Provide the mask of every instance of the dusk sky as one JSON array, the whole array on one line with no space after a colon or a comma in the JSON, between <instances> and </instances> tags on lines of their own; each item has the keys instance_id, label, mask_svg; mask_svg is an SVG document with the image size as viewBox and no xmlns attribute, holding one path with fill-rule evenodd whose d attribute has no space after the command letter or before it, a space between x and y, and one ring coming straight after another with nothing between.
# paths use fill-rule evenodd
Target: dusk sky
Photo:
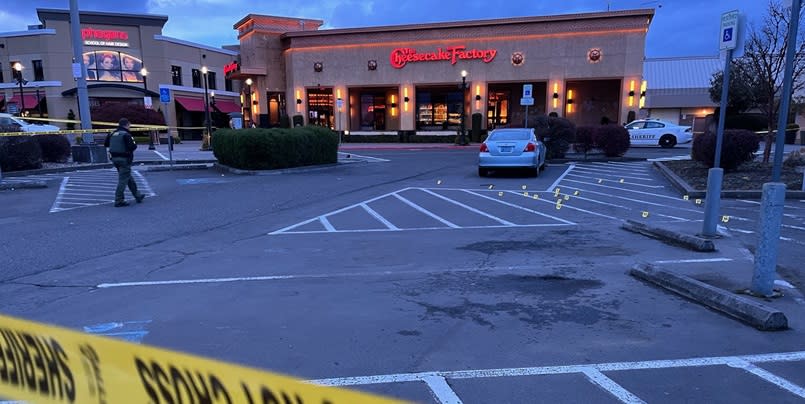
<instances>
[{"instance_id":1,"label":"dusk sky","mask_svg":"<svg viewBox=\"0 0 805 404\"><path fill-rule=\"evenodd\" d=\"M739 0L727 1L675 0L655 1L633 0L567 0L563 1L519 0L496 2L477 0L294 0L272 1L222 0L147 0L143 2L111 2L107 0L78 0L81 10L128 13L144 13L166 15L170 18L163 31L164 35L213 46L237 44L236 32L232 28L233 24L249 13L318 19L326 21L323 28L344 28L532 16L552 15L615 10L654 8L656 13L647 37L646 57L698 56L714 56L718 54L717 43L720 15L725 12L737 9L745 13L750 24L760 24L768 6L767 0ZM6 5L0 12L0 32L25 30L29 24L38 24L36 8L69 9L69 0L4 0Z\"/></svg>"}]
</instances>

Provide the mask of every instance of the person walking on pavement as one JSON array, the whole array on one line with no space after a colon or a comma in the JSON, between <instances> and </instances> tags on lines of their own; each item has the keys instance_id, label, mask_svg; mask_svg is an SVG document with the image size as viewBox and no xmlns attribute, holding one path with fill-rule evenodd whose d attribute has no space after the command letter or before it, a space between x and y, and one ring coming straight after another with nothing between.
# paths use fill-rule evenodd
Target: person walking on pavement
<instances>
[{"instance_id":1,"label":"person walking on pavement","mask_svg":"<svg viewBox=\"0 0 805 404\"><path fill-rule=\"evenodd\" d=\"M125 117L119 120L118 128L107 136L103 145L108 148L113 163L118 172L118 183L116 189L114 206L119 207L128 206L129 204L124 197L124 192L127 185L137 203L141 203L146 196L138 191L137 186L131 174L131 168L134 150L138 148L129 131L130 123Z\"/></svg>"}]
</instances>

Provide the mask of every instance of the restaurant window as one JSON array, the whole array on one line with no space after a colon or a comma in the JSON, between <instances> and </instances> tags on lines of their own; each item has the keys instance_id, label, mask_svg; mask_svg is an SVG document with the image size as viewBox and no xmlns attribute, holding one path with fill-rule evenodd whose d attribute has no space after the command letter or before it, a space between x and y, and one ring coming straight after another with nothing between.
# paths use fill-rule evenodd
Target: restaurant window
<instances>
[{"instance_id":1,"label":"restaurant window","mask_svg":"<svg viewBox=\"0 0 805 404\"><path fill-rule=\"evenodd\" d=\"M309 89L307 93L309 121L309 124L334 128L334 119L333 98L332 89L326 89L319 88L315 89Z\"/></svg>"},{"instance_id":2,"label":"restaurant window","mask_svg":"<svg viewBox=\"0 0 805 404\"><path fill-rule=\"evenodd\" d=\"M233 91L233 81L229 79L225 79L225 91Z\"/></svg>"},{"instance_id":3,"label":"restaurant window","mask_svg":"<svg viewBox=\"0 0 805 404\"><path fill-rule=\"evenodd\" d=\"M203 88L202 79L202 74L200 70L198 69L192 69L191 73L192 79L192 87L197 88Z\"/></svg>"},{"instance_id":4,"label":"restaurant window","mask_svg":"<svg viewBox=\"0 0 805 404\"><path fill-rule=\"evenodd\" d=\"M180 66L171 65L172 84L174 85L181 86L182 84L182 70Z\"/></svg>"},{"instance_id":5,"label":"restaurant window","mask_svg":"<svg viewBox=\"0 0 805 404\"><path fill-rule=\"evenodd\" d=\"M0 83L6 82L4 80L3 71L0 67Z\"/></svg>"},{"instance_id":6,"label":"restaurant window","mask_svg":"<svg viewBox=\"0 0 805 404\"><path fill-rule=\"evenodd\" d=\"M381 93L363 93L360 97L361 103L360 107L361 115L361 123L360 129L365 131L380 130L385 130L385 117L386 113L385 106L385 94Z\"/></svg>"},{"instance_id":7,"label":"restaurant window","mask_svg":"<svg viewBox=\"0 0 805 404\"><path fill-rule=\"evenodd\" d=\"M142 60L133 55L117 51L92 51L83 53L83 60L87 73L87 81L94 81L129 82L139 83L143 82L143 78L140 72L143 66Z\"/></svg>"},{"instance_id":8,"label":"restaurant window","mask_svg":"<svg viewBox=\"0 0 805 404\"><path fill-rule=\"evenodd\" d=\"M460 124L460 118L463 105L463 96L461 91L453 90L452 87L441 89L417 89L417 104L416 111L417 129L425 131L452 130L457 130Z\"/></svg>"},{"instance_id":9,"label":"restaurant window","mask_svg":"<svg viewBox=\"0 0 805 404\"><path fill-rule=\"evenodd\" d=\"M500 127L508 127L509 121L509 113L510 91L490 91L488 99L487 112L487 128L490 130Z\"/></svg>"},{"instance_id":10,"label":"restaurant window","mask_svg":"<svg viewBox=\"0 0 805 404\"><path fill-rule=\"evenodd\" d=\"M208 85L208 89L213 90L217 89L216 80L216 73L214 72L208 71L207 76Z\"/></svg>"},{"instance_id":11,"label":"restaurant window","mask_svg":"<svg viewBox=\"0 0 805 404\"><path fill-rule=\"evenodd\" d=\"M42 60L33 60L32 63L34 74L34 81L44 81L44 72L43 67Z\"/></svg>"}]
</instances>

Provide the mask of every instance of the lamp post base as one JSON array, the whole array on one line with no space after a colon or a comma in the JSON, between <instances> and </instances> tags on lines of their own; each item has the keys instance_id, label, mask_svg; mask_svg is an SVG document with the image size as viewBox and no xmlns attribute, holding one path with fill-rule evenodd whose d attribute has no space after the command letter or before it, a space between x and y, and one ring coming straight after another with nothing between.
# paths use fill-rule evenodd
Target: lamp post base
<instances>
[{"instance_id":1,"label":"lamp post base","mask_svg":"<svg viewBox=\"0 0 805 404\"><path fill-rule=\"evenodd\" d=\"M203 135L202 136L202 144L200 150L203 151L208 151L212 150L210 133L205 131Z\"/></svg>"}]
</instances>

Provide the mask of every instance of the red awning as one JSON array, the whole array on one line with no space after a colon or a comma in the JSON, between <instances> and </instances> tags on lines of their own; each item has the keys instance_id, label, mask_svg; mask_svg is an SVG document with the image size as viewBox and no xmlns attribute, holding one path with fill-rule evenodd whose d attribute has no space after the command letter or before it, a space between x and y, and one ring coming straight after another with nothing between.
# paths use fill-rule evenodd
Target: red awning
<instances>
[{"instance_id":1,"label":"red awning","mask_svg":"<svg viewBox=\"0 0 805 404\"><path fill-rule=\"evenodd\" d=\"M1 103L4 99L4 95L0 95L0 101Z\"/></svg>"},{"instance_id":2,"label":"red awning","mask_svg":"<svg viewBox=\"0 0 805 404\"><path fill-rule=\"evenodd\" d=\"M222 113L241 112L241 108L239 104L232 100L222 100L216 99L215 102L214 107Z\"/></svg>"},{"instance_id":3,"label":"red awning","mask_svg":"<svg viewBox=\"0 0 805 404\"><path fill-rule=\"evenodd\" d=\"M175 100L181 105L188 111L193 112L201 112L205 111L204 104L204 100L199 98L195 98L175 96Z\"/></svg>"},{"instance_id":4,"label":"red awning","mask_svg":"<svg viewBox=\"0 0 805 404\"><path fill-rule=\"evenodd\" d=\"M35 95L24 94L25 109L35 108L39 103ZM19 95L15 95L10 99L9 98L8 103L15 103L22 107L20 97ZM45 97L40 97L41 99Z\"/></svg>"}]
</instances>

